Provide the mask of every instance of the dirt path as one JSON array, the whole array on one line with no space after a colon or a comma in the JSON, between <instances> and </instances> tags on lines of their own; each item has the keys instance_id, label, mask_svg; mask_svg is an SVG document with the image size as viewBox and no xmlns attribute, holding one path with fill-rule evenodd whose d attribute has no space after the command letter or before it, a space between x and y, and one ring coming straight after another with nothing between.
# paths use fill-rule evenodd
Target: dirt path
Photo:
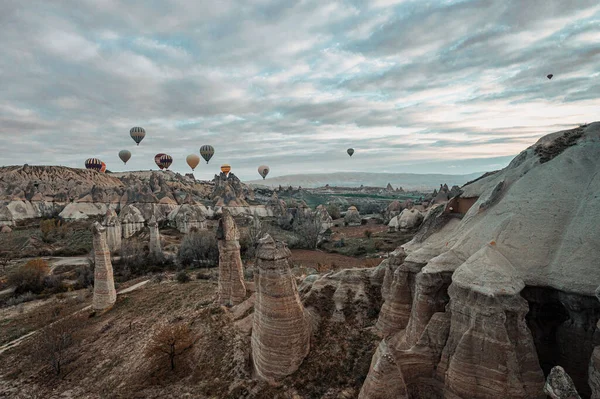
<instances>
[{"instance_id":1,"label":"dirt path","mask_svg":"<svg viewBox=\"0 0 600 399\"><path fill-rule=\"evenodd\" d=\"M42 329L38 329L30 332L0 347L0 355L6 351L19 345L26 340L32 336L40 331ZM117 292L118 295L128 293L138 289L142 287L151 280L144 280L132 286ZM55 323L68 317L71 317L77 314L90 309L92 305L89 305L69 315L50 324L51 325Z\"/></svg>"}]
</instances>

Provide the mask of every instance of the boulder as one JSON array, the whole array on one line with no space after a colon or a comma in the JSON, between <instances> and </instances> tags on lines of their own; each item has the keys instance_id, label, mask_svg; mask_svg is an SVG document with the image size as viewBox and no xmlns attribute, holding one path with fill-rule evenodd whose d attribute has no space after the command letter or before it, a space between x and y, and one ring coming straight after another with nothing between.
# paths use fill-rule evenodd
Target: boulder
<instances>
[{"instance_id":1,"label":"boulder","mask_svg":"<svg viewBox=\"0 0 600 399\"><path fill-rule=\"evenodd\" d=\"M581 399L581 398L576 389L572 380L562 367L556 365L551 371L547 378L544 388L544 392L552 399Z\"/></svg>"},{"instance_id":2,"label":"boulder","mask_svg":"<svg viewBox=\"0 0 600 399\"><path fill-rule=\"evenodd\" d=\"M309 352L311 331L309 321L299 297L295 279L290 270L290 263L291 253L283 242L275 241L271 236L267 235L260 240L257 250L256 263L254 278L256 289L256 297L251 340L253 366L257 377L272 382L279 380L295 372Z\"/></svg>"},{"instance_id":3,"label":"boulder","mask_svg":"<svg viewBox=\"0 0 600 399\"><path fill-rule=\"evenodd\" d=\"M360 214L358 210L355 206L350 206L347 211L344 217L344 223L349 226L360 226L361 224L361 218Z\"/></svg>"},{"instance_id":4,"label":"boulder","mask_svg":"<svg viewBox=\"0 0 600 399\"><path fill-rule=\"evenodd\" d=\"M1 225L0 229L0 233L4 233L7 234L12 232L12 229L7 225Z\"/></svg>"}]
</instances>

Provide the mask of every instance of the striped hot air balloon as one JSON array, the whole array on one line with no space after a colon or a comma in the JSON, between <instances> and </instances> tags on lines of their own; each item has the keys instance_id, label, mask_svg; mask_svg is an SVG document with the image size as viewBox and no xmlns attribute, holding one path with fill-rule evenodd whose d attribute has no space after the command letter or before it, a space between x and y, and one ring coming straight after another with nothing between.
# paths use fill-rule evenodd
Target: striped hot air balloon
<instances>
[{"instance_id":1,"label":"striped hot air balloon","mask_svg":"<svg viewBox=\"0 0 600 399\"><path fill-rule=\"evenodd\" d=\"M160 159L159 161L162 167L162 168L167 169L169 168L173 161L173 159L170 155L164 154L160 157Z\"/></svg>"},{"instance_id":2,"label":"striped hot air balloon","mask_svg":"<svg viewBox=\"0 0 600 399\"><path fill-rule=\"evenodd\" d=\"M214 148L210 145L203 145L200 149L200 153L206 162L207 164L214 154Z\"/></svg>"},{"instance_id":3,"label":"striped hot air balloon","mask_svg":"<svg viewBox=\"0 0 600 399\"><path fill-rule=\"evenodd\" d=\"M136 142L138 146L139 144L144 138L146 134L145 129L141 127L132 127L130 130L130 135L135 142Z\"/></svg>"},{"instance_id":4,"label":"striped hot air balloon","mask_svg":"<svg viewBox=\"0 0 600 399\"><path fill-rule=\"evenodd\" d=\"M258 167L258 173L265 179L268 174L270 170L270 168L269 167L265 165L262 165Z\"/></svg>"},{"instance_id":5,"label":"striped hot air balloon","mask_svg":"<svg viewBox=\"0 0 600 399\"><path fill-rule=\"evenodd\" d=\"M85 168L97 171L100 171L102 168L102 161L96 158L90 158L85 161Z\"/></svg>"},{"instance_id":6,"label":"striped hot air balloon","mask_svg":"<svg viewBox=\"0 0 600 399\"><path fill-rule=\"evenodd\" d=\"M232 167L228 164L223 164L221 167L221 171L226 174L228 174L230 172L231 168Z\"/></svg>"},{"instance_id":7,"label":"striped hot air balloon","mask_svg":"<svg viewBox=\"0 0 600 399\"><path fill-rule=\"evenodd\" d=\"M160 154L156 154L154 158L155 163L162 171L163 167L161 164L160 159L163 155L166 155L163 153L158 153Z\"/></svg>"}]
</instances>

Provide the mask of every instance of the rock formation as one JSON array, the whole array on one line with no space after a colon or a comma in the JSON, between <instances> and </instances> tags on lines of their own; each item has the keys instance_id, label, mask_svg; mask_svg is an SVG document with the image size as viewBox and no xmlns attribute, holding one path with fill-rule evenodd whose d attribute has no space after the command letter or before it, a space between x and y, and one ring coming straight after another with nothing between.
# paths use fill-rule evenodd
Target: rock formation
<instances>
[{"instance_id":1,"label":"rock formation","mask_svg":"<svg viewBox=\"0 0 600 399\"><path fill-rule=\"evenodd\" d=\"M140 210L136 207L132 205L126 205L121 211L119 215L119 221L121 222L122 230L122 238L126 239L130 237L136 233L144 228L144 224L145 220Z\"/></svg>"},{"instance_id":2,"label":"rock formation","mask_svg":"<svg viewBox=\"0 0 600 399\"><path fill-rule=\"evenodd\" d=\"M287 207L285 203L285 201L279 199L277 193L273 192L272 196L269 201L268 200L267 206L271 208L273 211L274 216L278 216L279 217L283 216L287 214Z\"/></svg>"},{"instance_id":3,"label":"rock formation","mask_svg":"<svg viewBox=\"0 0 600 399\"><path fill-rule=\"evenodd\" d=\"M7 234L12 232L12 229L7 225L0 225L0 233L4 233Z\"/></svg>"},{"instance_id":4,"label":"rock formation","mask_svg":"<svg viewBox=\"0 0 600 399\"><path fill-rule=\"evenodd\" d=\"M290 261L291 253L283 242L275 242L271 236L267 235L259 241L257 252L257 260L254 277L256 289L256 298L251 340L252 352L252 359L256 375L262 379L273 382L293 373L297 370L310 349L310 327L304 308L300 300L295 280L290 269Z\"/></svg>"},{"instance_id":5,"label":"rock formation","mask_svg":"<svg viewBox=\"0 0 600 399\"><path fill-rule=\"evenodd\" d=\"M149 253L156 257L162 257L161 239L158 224L155 217L154 216L148 221L149 235Z\"/></svg>"},{"instance_id":6,"label":"rock formation","mask_svg":"<svg viewBox=\"0 0 600 399\"><path fill-rule=\"evenodd\" d=\"M384 223L387 224L395 217L399 215L402 210L403 209L401 203L397 200L393 200L387 207L384 213Z\"/></svg>"},{"instance_id":7,"label":"rock formation","mask_svg":"<svg viewBox=\"0 0 600 399\"><path fill-rule=\"evenodd\" d=\"M183 204L168 215L169 222L177 228L180 232L187 234L193 228L198 230L202 230L206 229L206 208L200 205L195 205Z\"/></svg>"},{"instance_id":8,"label":"rock formation","mask_svg":"<svg viewBox=\"0 0 600 399\"><path fill-rule=\"evenodd\" d=\"M106 229L97 222L92 225L94 255L95 259L94 276L94 287L92 308L97 311L105 311L111 308L116 301L116 292L114 284L113 271L109 249L106 242Z\"/></svg>"},{"instance_id":9,"label":"rock formation","mask_svg":"<svg viewBox=\"0 0 600 399\"><path fill-rule=\"evenodd\" d=\"M423 214L416 209L405 209L397 216L391 219L388 225L391 230L405 232L418 228L422 223L424 218Z\"/></svg>"},{"instance_id":10,"label":"rock formation","mask_svg":"<svg viewBox=\"0 0 600 399\"><path fill-rule=\"evenodd\" d=\"M544 392L552 399L581 399L581 398L576 389L572 380L562 367L556 366L551 371L546 381L544 388Z\"/></svg>"},{"instance_id":11,"label":"rock formation","mask_svg":"<svg viewBox=\"0 0 600 399\"><path fill-rule=\"evenodd\" d=\"M236 207L245 206L249 206L245 199L247 190L238 178L231 172L227 175L222 172L218 175L215 175L214 180L215 184L214 189L210 197L214 205L219 207L224 206Z\"/></svg>"},{"instance_id":12,"label":"rock formation","mask_svg":"<svg viewBox=\"0 0 600 399\"><path fill-rule=\"evenodd\" d=\"M217 235L219 252L219 269L218 292L218 300L221 305L236 305L242 302L246 295L246 289L243 278L243 267L240 254L239 232L232 216L228 209L224 207L217 231Z\"/></svg>"},{"instance_id":13,"label":"rock formation","mask_svg":"<svg viewBox=\"0 0 600 399\"><path fill-rule=\"evenodd\" d=\"M357 226L361 225L361 218L360 214L358 210L355 206L350 206L347 211L344 217L344 222L349 226Z\"/></svg>"},{"instance_id":14,"label":"rock formation","mask_svg":"<svg viewBox=\"0 0 600 399\"><path fill-rule=\"evenodd\" d=\"M595 346L592 353L589 364L588 369L588 383L591 390L591 399L600 399L600 337L597 335L600 335L600 321L598 321L596 327L596 335ZM600 285L596 290L595 294L597 299L600 300Z\"/></svg>"},{"instance_id":15,"label":"rock formation","mask_svg":"<svg viewBox=\"0 0 600 399\"><path fill-rule=\"evenodd\" d=\"M324 205L319 205L316 209L315 215L321 223L321 229L320 234L322 234L333 226L333 221L327 210Z\"/></svg>"},{"instance_id":16,"label":"rock formation","mask_svg":"<svg viewBox=\"0 0 600 399\"><path fill-rule=\"evenodd\" d=\"M105 217L102 224L106 230L106 239L108 247L111 253L118 251L120 251L121 247L122 237L122 229L121 224L119 220L115 211L110 208L106 213Z\"/></svg>"}]
</instances>

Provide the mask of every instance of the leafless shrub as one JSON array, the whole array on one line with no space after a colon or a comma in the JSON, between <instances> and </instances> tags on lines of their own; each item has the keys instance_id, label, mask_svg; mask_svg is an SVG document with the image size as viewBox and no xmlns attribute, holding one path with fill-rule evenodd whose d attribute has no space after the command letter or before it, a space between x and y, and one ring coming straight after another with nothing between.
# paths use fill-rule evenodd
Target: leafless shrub
<instances>
[{"instance_id":1,"label":"leafless shrub","mask_svg":"<svg viewBox=\"0 0 600 399\"><path fill-rule=\"evenodd\" d=\"M213 231L200 230L200 231L191 232L186 235L182 242L177 256L179 263L183 266L192 266L206 265L213 266L217 265L219 256L217 240Z\"/></svg>"},{"instance_id":2,"label":"leafless shrub","mask_svg":"<svg viewBox=\"0 0 600 399\"><path fill-rule=\"evenodd\" d=\"M194 342L192 334L188 325L181 323L161 326L152 336L146 350L146 356L150 358L168 358L171 370L175 370L175 359L193 346Z\"/></svg>"},{"instance_id":3,"label":"leafless shrub","mask_svg":"<svg viewBox=\"0 0 600 399\"><path fill-rule=\"evenodd\" d=\"M321 222L315 213L309 212L311 213L298 212L295 219L294 218L293 230L301 239L305 247L309 249L315 249L317 246L322 226Z\"/></svg>"},{"instance_id":4,"label":"leafless shrub","mask_svg":"<svg viewBox=\"0 0 600 399\"><path fill-rule=\"evenodd\" d=\"M56 376L60 376L64 366L71 360L68 351L78 341L76 333L81 327L83 320L78 317L67 317L51 324L38 333L35 337L33 345L36 357L40 361L50 366Z\"/></svg>"}]
</instances>

